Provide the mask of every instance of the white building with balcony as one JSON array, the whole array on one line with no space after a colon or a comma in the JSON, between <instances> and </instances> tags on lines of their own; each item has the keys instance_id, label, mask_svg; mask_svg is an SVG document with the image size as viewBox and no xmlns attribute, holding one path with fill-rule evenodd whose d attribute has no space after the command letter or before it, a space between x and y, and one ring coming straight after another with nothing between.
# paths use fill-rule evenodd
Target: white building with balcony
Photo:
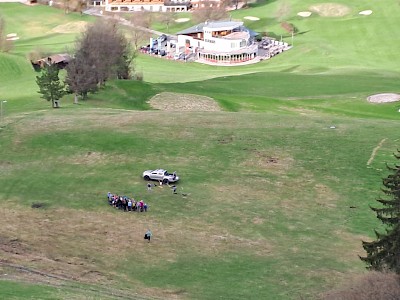
<instances>
[{"instance_id":1,"label":"white building with balcony","mask_svg":"<svg viewBox=\"0 0 400 300\"><path fill-rule=\"evenodd\" d=\"M177 49L183 49L186 55L194 53L199 61L203 61L227 63L238 63L252 60L256 58L258 53L258 47L253 38L258 34L243 26L243 22L233 21L212 21L199 24L177 33L178 37L178 42Z\"/></svg>"}]
</instances>

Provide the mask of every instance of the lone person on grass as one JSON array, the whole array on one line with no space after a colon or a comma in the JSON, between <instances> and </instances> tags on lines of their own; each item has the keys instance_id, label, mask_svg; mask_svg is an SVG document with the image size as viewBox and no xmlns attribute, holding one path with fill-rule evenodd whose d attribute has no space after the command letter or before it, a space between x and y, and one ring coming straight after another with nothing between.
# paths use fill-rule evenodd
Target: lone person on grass
<instances>
[{"instance_id":1,"label":"lone person on grass","mask_svg":"<svg viewBox=\"0 0 400 300\"><path fill-rule=\"evenodd\" d=\"M144 236L145 237L143 238L148 240L149 243L152 235L152 233L150 229L149 229L148 229Z\"/></svg>"},{"instance_id":2,"label":"lone person on grass","mask_svg":"<svg viewBox=\"0 0 400 300\"><path fill-rule=\"evenodd\" d=\"M151 191L152 187L151 183L147 183L147 190L150 191Z\"/></svg>"}]
</instances>

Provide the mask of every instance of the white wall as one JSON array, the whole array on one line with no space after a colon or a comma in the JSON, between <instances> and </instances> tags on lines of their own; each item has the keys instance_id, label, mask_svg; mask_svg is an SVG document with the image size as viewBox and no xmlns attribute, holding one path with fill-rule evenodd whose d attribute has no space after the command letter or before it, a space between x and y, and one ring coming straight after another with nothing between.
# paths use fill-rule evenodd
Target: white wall
<instances>
[{"instance_id":1,"label":"white wall","mask_svg":"<svg viewBox=\"0 0 400 300\"><path fill-rule=\"evenodd\" d=\"M243 39L224 39L212 38L206 40L210 41L214 41L214 43L205 41L204 44L204 49L207 50L211 50L215 51L217 50L221 52L228 52L230 51L237 50L244 47L240 47L240 43Z\"/></svg>"},{"instance_id":2,"label":"white wall","mask_svg":"<svg viewBox=\"0 0 400 300\"><path fill-rule=\"evenodd\" d=\"M143 6L143 10L150 11L158 12L160 11L164 11L166 10L164 6L162 5L131 5L127 4L115 5L107 5L106 3L105 10L108 11L124 11L120 8L125 7L127 7L128 11L141 11Z\"/></svg>"}]
</instances>

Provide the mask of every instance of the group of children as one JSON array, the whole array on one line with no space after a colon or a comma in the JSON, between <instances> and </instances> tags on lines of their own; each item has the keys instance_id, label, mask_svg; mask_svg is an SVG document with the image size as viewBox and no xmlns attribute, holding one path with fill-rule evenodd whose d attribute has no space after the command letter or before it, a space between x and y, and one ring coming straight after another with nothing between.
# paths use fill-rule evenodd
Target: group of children
<instances>
[{"instance_id":1,"label":"group of children","mask_svg":"<svg viewBox=\"0 0 400 300\"><path fill-rule=\"evenodd\" d=\"M109 205L121 210L126 211L147 212L148 208L148 206L143 200L137 201L126 196L120 196L116 194L112 194L111 192L107 192L107 197Z\"/></svg>"},{"instance_id":2,"label":"group of children","mask_svg":"<svg viewBox=\"0 0 400 300\"><path fill-rule=\"evenodd\" d=\"M148 206L143 200L137 201L126 196L120 196L116 194L112 194L111 192L107 192L107 197L109 205L121 210L126 211L147 212ZM145 238L149 243L152 236L152 232L148 229L144 236L144 240ZM177 188L175 185L171 186L167 184L172 190L173 194L177 194ZM148 183L147 186L147 191L151 191L154 184ZM160 188L163 184L160 180ZM186 196L186 193L181 195ZM174 174L175 176L175 171Z\"/></svg>"}]
</instances>

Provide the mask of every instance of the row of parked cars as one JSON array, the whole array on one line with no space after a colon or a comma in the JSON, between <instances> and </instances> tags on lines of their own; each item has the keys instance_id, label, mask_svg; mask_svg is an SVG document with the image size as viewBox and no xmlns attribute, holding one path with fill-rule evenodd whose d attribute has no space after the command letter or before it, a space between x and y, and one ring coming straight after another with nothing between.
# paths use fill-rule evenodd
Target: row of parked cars
<instances>
[{"instance_id":1,"label":"row of parked cars","mask_svg":"<svg viewBox=\"0 0 400 300\"><path fill-rule=\"evenodd\" d=\"M158 50L158 48L151 48L149 44L148 46L142 46L140 49L140 50L142 53L153 54L162 56L166 56L167 54L166 50L162 49Z\"/></svg>"},{"instance_id":2,"label":"row of parked cars","mask_svg":"<svg viewBox=\"0 0 400 300\"><path fill-rule=\"evenodd\" d=\"M268 49L271 44L272 44L272 40L268 38L263 38L259 43L258 45L260 49Z\"/></svg>"},{"instance_id":3,"label":"row of parked cars","mask_svg":"<svg viewBox=\"0 0 400 300\"><path fill-rule=\"evenodd\" d=\"M174 40L169 39L168 35L163 34L158 38L153 40L153 41L152 45L149 44L140 48L140 51L143 53L158 55L163 57L164 56L170 55L169 57L174 59L175 60L185 60L189 57L182 52L177 52L175 51L176 47L176 41ZM167 51L167 42L169 41L170 48L171 52L169 54Z\"/></svg>"}]
</instances>

